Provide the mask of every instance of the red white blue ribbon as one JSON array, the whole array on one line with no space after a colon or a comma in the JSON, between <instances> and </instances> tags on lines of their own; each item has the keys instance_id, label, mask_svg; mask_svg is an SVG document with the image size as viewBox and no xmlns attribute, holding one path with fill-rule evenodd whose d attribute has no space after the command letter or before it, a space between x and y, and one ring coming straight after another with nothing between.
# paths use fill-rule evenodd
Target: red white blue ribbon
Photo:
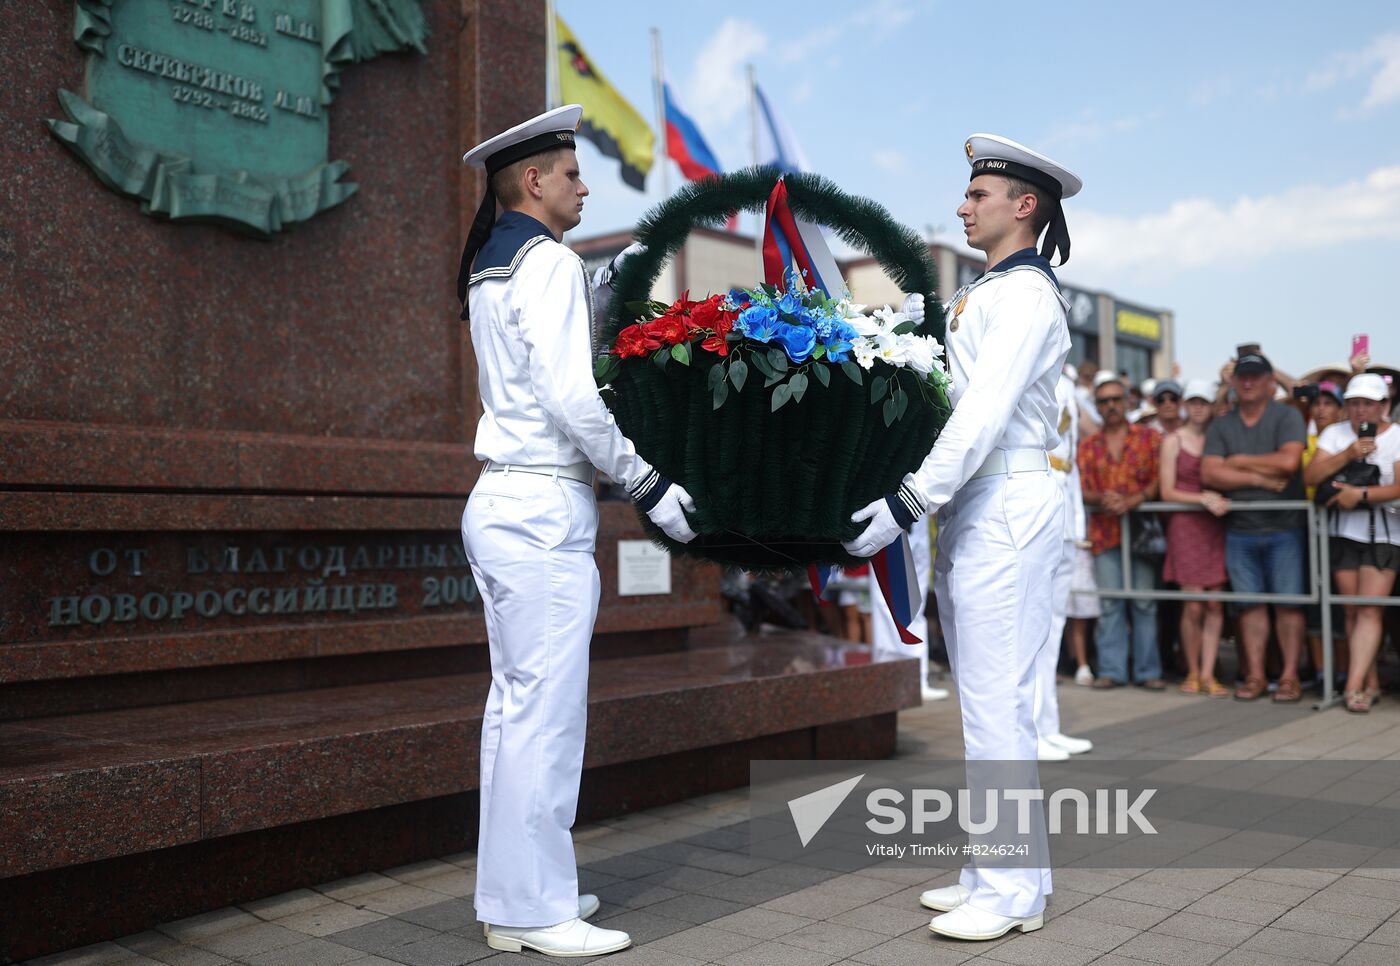
<instances>
[{"instance_id":1,"label":"red white blue ribbon","mask_svg":"<svg viewBox=\"0 0 1400 966\"><path fill-rule=\"evenodd\" d=\"M896 540L870 558L870 564L881 594L894 621L901 642L912 645L924 643L908 629L917 608L916 603L924 592L918 582L910 541L907 534L901 533ZM830 600L827 588L833 574L840 567L820 567L813 565L808 567L808 576L814 593L820 601Z\"/></svg>"}]
</instances>

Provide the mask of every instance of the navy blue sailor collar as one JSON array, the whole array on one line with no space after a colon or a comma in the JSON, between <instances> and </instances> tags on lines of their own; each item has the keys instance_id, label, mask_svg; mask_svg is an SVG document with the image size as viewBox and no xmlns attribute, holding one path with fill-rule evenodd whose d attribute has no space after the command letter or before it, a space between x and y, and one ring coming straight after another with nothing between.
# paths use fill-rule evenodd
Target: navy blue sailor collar
<instances>
[{"instance_id":1,"label":"navy blue sailor collar","mask_svg":"<svg viewBox=\"0 0 1400 966\"><path fill-rule=\"evenodd\" d=\"M509 278L518 267L525 254L537 244L545 240L556 240L553 232L536 219L518 211L507 211L496 220L489 236L474 260L469 283L473 285L483 280Z\"/></svg>"},{"instance_id":2,"label":"navy blue sailor collar","mask_svg":"<svg viewBox=\"0 0 1400 966\"><path fill-rule=\"evenodd\" d=\"M1049 259L1041 255L1032 246L1015 252L995 265L988 268L979 276L978 280L1016 268L1028 267L1033 268L1043 273L1055 286L1057 290L1061 288L1060 284L1052 269Z\"/></svg>"}]
</instances>

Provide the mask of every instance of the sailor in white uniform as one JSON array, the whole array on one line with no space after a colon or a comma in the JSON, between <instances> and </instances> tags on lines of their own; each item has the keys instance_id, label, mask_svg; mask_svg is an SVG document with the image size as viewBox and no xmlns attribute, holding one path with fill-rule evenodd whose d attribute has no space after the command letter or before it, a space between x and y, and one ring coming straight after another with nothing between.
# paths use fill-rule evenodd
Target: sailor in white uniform
<instances>
[{"instance_id":1,"label":"sailor in white uniform","mask_svg":"<svg viewBox=\"0 0 1400 966\"><path fill-rule=\"evenodd\" d=\"M1052 475L1062 488L1067 511L1061 557L1056 566L1053 587L1053 615L1048 639L1037 663L1034 714L1038 738L1037 756L1040 761L1063 761L1074 755L1086 753L1094 747L1089 740L1065 735L1061 732L1056 677L1063 633L1069 611L1072 577L1078 546L1086 537L1086 519L1076 457L1079 425L1079 408L1074 379L1067 372L1062 372L1056 387L1056 403L1059 410L1057 444L1050 454Z\"/></svg>"},{"instance_id":2,"label":"sailor in white uniform","mask_svg":"<svg viewBox=\"0 0 1400 966\"><path fill-rule=\"evenodd\" d=\"M972 171L964 202L958 209L970 245L987 253L988 271L949 300L946 340L954 410L934 448L897 491L853 514L853 521L869 521L866 531L845 546L854 554L867 557L888 544L926 510L938 511L938 549L934 571L940 618L961 707L969 783L976 784L974 763L1014 761L1033 778L1038 743L1033 713L1036 660L1048 638L1052 616L1053 575L1062 553L1065 508L1062 489L1052 476L1048 453L1058 442L1056 386L1070 346L1066 302L1048 260L1057 248L1067 260L1070 242L1060 201L1079 192L1081 180L1057 163L1014 142L992 135L973 135L964 145ZM963 939L992 939L1011 931L1039 929L1050 881L1049 869L966 866L957 885L924 893L922 904L946 912L931 921L931 931ZM1047 237L1039 255L1033 247L1043 230Z\"/></svg>"},{"instance_id":3,"label":"sailor in white uniform","mask_svg":"<svg viewBox=\"0 0 1400 966\"><path fill-rule=\"evenodd\" d=\"M529 949L556 956L596 955L624 948L632 942L626 933L592 926L583 919L597 909L597 898L579 895L572 835L584 752L589 647L600 594L600 577L593 557L598 519L593 487L594 466L622 485L655 523L678 542L695 538L683 511L695 507L684 489L660 476L617 429L594 384L592 295L581 259L559 241L579 221L587 189L580 178L573 140L582 109L572 104L546 113L484 142L464 156L464 162L486 168L490 183L464 249L458 287L476 358L482 415L475 434L475 456L485 462L462 519L463 541L483 603L493 677L483 720L480 756L480 823L475 908L491 948L510 951Z\"/></svg>"}]
</instances>

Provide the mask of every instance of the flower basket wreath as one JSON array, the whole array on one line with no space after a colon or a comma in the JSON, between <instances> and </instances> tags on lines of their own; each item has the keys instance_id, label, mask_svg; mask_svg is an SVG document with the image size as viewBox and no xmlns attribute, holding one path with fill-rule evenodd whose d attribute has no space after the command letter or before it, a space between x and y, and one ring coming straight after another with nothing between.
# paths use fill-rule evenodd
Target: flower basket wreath
<instances>
[{"instance_id":1,"label":"flower basket wreath","mask_svg":"<svg viewBox=\"0 0 1400 966\"><path fill-rule=\"evenodd\" d=\"M851 513L895 488L925 457L950 414L948 378L940 360L945 320L933 294L935 273L926 244L874 202L848 195L820 176L756 168L690 184L647 214L635 233L646 249L622 263L601 335L607 351L597 359L595 375L622 431L660 472L687 487L699 508L690 518L698 539L678 545L641 515L648 535L677 553L755 570L796 570L820 564L857 564L840 546L863 528L850 522ZM767 212L764 283L691 301L687 293L670 306L648 300L660 270L698 224L719 226L738 209ZM804 263L794 219L822 226L874 257L902 291L929 294L928 314L920 327L887 307L865 316L844 291L826 291L811 280L812 271L789 269L791 259Z\"/></svg>"}]
</instances>

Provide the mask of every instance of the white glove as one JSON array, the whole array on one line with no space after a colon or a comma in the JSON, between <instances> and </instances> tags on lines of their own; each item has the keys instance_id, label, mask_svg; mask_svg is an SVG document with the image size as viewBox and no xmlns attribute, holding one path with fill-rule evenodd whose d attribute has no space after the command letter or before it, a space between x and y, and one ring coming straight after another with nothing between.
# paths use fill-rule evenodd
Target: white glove
<instances>
[{"instance_id":1,"label":"white glove","mask_svg":"<svg viewBox=\"0 0 1400 966\"><path fill-rule=\"evenodd\" d=\"M917 325L922 324L925 318L925 306L924 295L920 293L912 293L906 295L900 311Z\"/></svg>"},{"instance_id":2,"label":"white glove","mask_svg":"<svg viewBox=\"0 0 1400 966\"><path fill-rule=\"evenodd\" d=\"M593 277L593 285L595 289L606 286L610 288L615 277L625 261L629 258L646 250L645 246L637 241L625 248L608 264L597 269Z\"/></svg>"},{"instance_id":3,"label":"white glove","mask_svg":"<svg viewBox=\"0 0 1400 966\"><path fill-rule=\"evenodd\" d=\"M896 540L903 529L896 520L885 497L881 497L855 513L851 517L852 522L871 521L862 533L852 540L843 544L844 548L855 557L870 557Z\"/></svg>"},{"instance_id":4,"label":"white glove","mask_svg":"<svg viewBox=\"0 0 1400 966\"><path fill-rule=\"evenodd\" d=\"M695 512L696 506L690 494L679 484L671 483L656 504L646 512L648 517L673 540L682 543L688 543L695 539L697 534L691 527L685 515L686 511Z\"/></svg>"}]
</instances>

